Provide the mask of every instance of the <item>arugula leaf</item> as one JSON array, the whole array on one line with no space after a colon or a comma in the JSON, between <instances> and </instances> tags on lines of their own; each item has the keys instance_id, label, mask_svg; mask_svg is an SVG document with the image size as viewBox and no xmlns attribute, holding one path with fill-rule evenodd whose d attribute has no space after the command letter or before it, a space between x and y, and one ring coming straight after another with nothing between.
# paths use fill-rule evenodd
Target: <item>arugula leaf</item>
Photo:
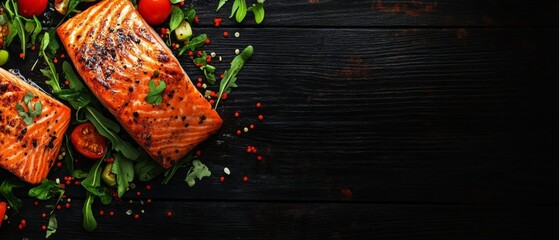
<instances>
[{"instance_id":1,"label":"arugula leaf","mask_svg":"<svg viewBox=\"0 0 559 240\"><path fill-rule=\"evenodd\" d=\"M159 80L159 84L156 88L155 83L151 78L148 84L149 84L149 92L145 99L148 103L153 104L158 107L162 102L162 96L161 96L164 91L166 87L166 84L163 80Z\"/></svg>"},{"instance_id":2,"label":"arugula leaf","mask_svg":"<svg viewBox=\"0 0 559 240\"><path fill-rule=\"evenodd\" d=\"M144 182L149 181L160 175L165 170L161 165L147 157L140 157L138 161L134 166L134 170L135 174L139 180Z\"/></svg>"},{"instance_id":3,"label":"arugula leaf","mask_svg":"<svg viewBox=\"0 0 559 240\"><path fill-rule=\"evenodd\" d=\"M177 171L181 168L186 167L187 164L192 162L193 158L193 157L192 153L191 153L187 155L176 164L170 169L166 170L164 174L164 180L163 178L162 184L166 184L173 178Z\"/></svg>"},{"instance_id":4,"label":"arugula leaf","mask_svg":"<svg viewBox=\"0 0 559 240\"><path fill-rule=\"evenodd\" d=\"M98 196L102 195L98 189L101 185L101 174L102 170L101 165L104 161L105 157L96 162L91 168L88 175L81 183L82 186L89 192L97 196Z\"/></svg>"},{"instance_id":5,"label":"arugula leaf","mask_svg":"<svg viewBox=\"0 0 559 240\"><path fill-rule=\"evenodd\" d=\"M22 205L22 200L18 198L13 194L12 189L15 188L24 187L23 182L20 181L16 179L11 178L3 181L3 182L0 186L0 193L12 208L17 211Z\"/></svg>"},{"instance_id":6,"label":"arugula leaf","mask_svg":"<svg viewBox=\"0 0 559 240\"><path fill-rule=\"evenodd\" d=\"M76 74L73 70L71 64L66 61L64 61L62 65L63 72L65 77L69 82L69 87L74 90L80 91L85 90L85 87L84 86L78 78Z\"/></svg>"},{"instance_id":7,"label":"arugula leaf","mask_svg":"<svg viewBox=\"0 0 559 240\"><path fill-rule=\"evenodd\" d=\"M88 176L88 172L85 172L79 169L75 169L75 170L71 172L71 176L72 176L78 179L82 179L87 177Z\"/></svg>"},{"instance_id":8,"label":"arugula leaf","mask_svg":"<svg viewBox=\"0 0 559 240\"><path fill-rule=\"evenodd\" d=\"M92 205L94 201L95 196L91 193L89 192L90 191L86 192L86 199L82 210L83 218L83 226L86 231L92 231L97 227L97 223L93 214L92 207Z\"/></svg>"},{"instance_id":9,"label":"arugula leaf","mask_svg":"<svg viewBox=\"0 0 559 240\"><path fill-rule=\"evenodd\" d=\"M207 35L205 34L201 34L191 39L190 39L187 44L182 47L178 54L179 56L183 54L187 50L194 51L198 48L202 47L204 45L207 38Z\"/></svg>"},{"instance_id":10,"label":"arugula leaf","mask_svg":"<svg viewBox=\"0 0 559 240\"><path fill-rule=\"evenodd\" d=\"M134 178L134 167L132 162L124 157L120 154L116 154L114 160L112 168L111 167L111 172L115 174L117 179L117 190L119 198L124 194L129 186L129 182L133 182Z\"/></svg>"},{"instance_id":11,"label":"arugula leaf","mask_svg":"<svg viewBox=\"0 0 559 240\"><path fill-rule=\"evenodd\" d=\"M236 14L234 13L238 10L240 3L241 0L235 0L233 4L233 6L231 10L231 14L230 14L229 18L231 18Z\"/></svg>"},{"instance_id":12,"label":"arugula leaf","mask_svg":"<svg viewBox=\"0 0 559 240\"><path fill-rule=\"evenodd\" d=\"M207 177L211 176L211 173L206 165L202 163L198 160L194 160L193 162L192 160L192 166L189 170L185 179L185 180L189 186L189 187L193 187L195 184L195 180L197 177L200 181L203 177Z\"/></svg>"},{"instance_id":13,"label":"arugula leaf","mask_svg":"<svg viewBox=\"0 0 559 240\"><path fill-rule=\"evenodd\" d=\"M39 185L32 188L28 191L28 195L32 197L34 197L40 200L46 200L50 199L55 196L53 195L56 193L63 194L61 193L65 191L64 190L60 185L51 180L45 179Z\"/></svg>"},{"instance_id":14,"label":"arugula leaf","mask_svg":"<svg viewBox=\"0 0 559 240\"><path fill-rule=\"evenodd\" d=\"M140 154L132 146L129 142L121 139L118 134L120 127L114 122L104 117L99 111L94 108L90 106L85 107L86 112L85 114L86 118L92 122L101 135L107 138L111 143L113 149L120 152L127 158L132 160L136 160Z\"/></svg>"},{"instance_id":15,"label":"arugula leaf","mask_svg":"<svg viewBox=\"0 0 559 240\"><path fill-rule=\"evenodd\" d=\"M235 16L236 17L236 21L240 23L241 22L243 21L247 13L247 8L246 1L244 0L235 0L239 2L239 6Z\"/></svg>"},{"instance_id":16,"label":"arugula leaf","mask_svg":"<svg viewBox=\"0 0 559 240\"><path fill-rule=\"evenodd\" d=\"M56 217L54 213L52 213L49 219L48 226L47 226L45 238L49 238L52 234L56 233L57 229L58 226Z\"/></svg>"},{"instance_id":17,"label":"arugula leaf","mask_svg":"<svg viewBox=\"0 0 559 240\"><path fill-rule=\"evenodd\" d=\"M253 53L253 47L249 44L242 52L242 53L235 57L231 63L230 69L225 71L224 77L221 81L217 100L214 109L216 109L219 103L224 92L229 93L233 87L237 87L236 82L237 78L236 76L241 70L244 66L246 62L250 59Z\"/></svg>"},{"instance_id":18,"label":"arugula leaf","mask_svg":"<svg viewBox=\"0 0 559 240\"><path fill-rule=\"evenodd\" d=\"M216 11L217 13L225 4L225 2L226 4L228 0L220 0L217 8Z\"/></svg>"},{"instance_id":19,"label":"arugula leaf","mask_svg":"<svg viewBox=\"0 0 559 240\"><path fill-rule=\"evenodd\" d=\"M195 19L196 15L197 14L195 9L194 9L193 5L191 5L182 11L184 11L184 20L185 18L188 22L193 23L194 19Z\"/></svg>"},{"instance_id":20,"label":"arugula leaf","mask_svg":"<svg viewBox=\"0 0 559 240\"><path fill-rule=\"evenodd\" d=\"M40 22L37 18L38 17L33 16L34 26L33 30L29 32L31 32L31 43L34 44L38 35L41 31L42 30L42 26Z\"/></svg>"},{"instance_id":21,"label":"arugula leaf","mask_svg":"<svg viewBox=\"0 0 559 240\"><path fill-rule=\"evenodd\" d=\"M66 152L66 156L64 157L66 170L71 173L75 172L74 171L74 160L72 150L69 141L68 135L66 133L64 137L65 137Z\"/></svg>"}]
</instances>

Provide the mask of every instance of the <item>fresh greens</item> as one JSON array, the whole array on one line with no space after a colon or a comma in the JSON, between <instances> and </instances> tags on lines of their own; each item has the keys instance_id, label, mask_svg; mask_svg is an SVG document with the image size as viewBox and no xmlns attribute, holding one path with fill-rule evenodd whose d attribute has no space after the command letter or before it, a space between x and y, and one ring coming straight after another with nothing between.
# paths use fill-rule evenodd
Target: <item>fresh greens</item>
<instances>
[{"instance_id":1,"label":"fresh greens","mask_svg":"<svg viewBox=\"0 0 559 240\"><path fill-rule=\"evenodd\" d=\"M222 97L223 93L229 93L233 87L237 87L236 82L237 78L237 74L241 71L245 64L251 57L253 53L253 47L249 44L239 55L235 57L231 63L230 69L225 71L224 77L221 81L217 100L214 109L216 109Z\"/></svg>"},{"instance_id":2,"label":"fresh greens","mask_svg":"<svg viewBox=\"0 0 559 240\"><path fill-rule=\"evenodd\" d=\"M137 179L144 182L149 181L160 175L165 170L161 165L154 161L146 157L140 157L134 166L134 172L136 177L137 175Z\"/></svg>"},{"instance_id":3,"label":"fresh greens","mask_svg":"<svg viewBox=\"0 0 559 240\"><path fill-rule=\"evenodd\" d=\"M52 213L49 219L48 226L47 226L45 238L49 238L52 234L56 233L58 225L56 217L54 213Z\"/></svg>"},{"instance_id":4,"label":"fresh greens","mask_svg":"<svg viewBox=\"0 0 559 240\"><path fill-rule=\"evenodd\" d=\"M155 83L153 79L150 79L149 83L149 92L145 99L148 103L153 104L158 107L162 102L162 94L164 91L166 87L166 85L165 81L161 80L158 81L158 86L155 86Z\"/></svg>"},{"instance_id":5,"label":"fresh greens","mask_svg":"<svg viewBox=\"0 0 559 240\"><path fill-rule=\"evenodd\" d=\"M18 6L15 0L8 0L1 4L6 12L8 16L8 22L9 32L5 42L5 46L9 46L15 37L16 35L19 39L21 48L23 56L21 57L25 58L26 54L27 42L29 40L31 44L35 44L37 35L42 31L42 26L40 22L35 16L32 20L19 15L18 10Z\"/></svg>"},{"instance_id":6,"label":"fresh greens","mask_svg":"<svg viewBox=\"0 0 559 240\"><path fill-rule=\"evenodd\" d=\"M28 92L23 96L23 101L26 105L27 106L27 110L24 109L23 105L19 104L20 103L16 104L16 108L18 112L19 116L23 118L24 123L28 126L32 124L33 123L33 119L40 116L42 111L42 103L40 102L36 102L33 106L31 102L31 101L34 97L33 93L29 92Z\"/></svg>"},{"instance_id":7,"label":"fresh greens","mask_svg":"<svg viewBox=\"0 0 559 240\"><path fill-rule=\"evenodd\" d=\"M97 161L90 170L88 176L80 183L87 191L89 193L100 198L102 203L108 205L112 200L112 196L110 190L106 187L101 185L101 177L102 169L101 164L105 161L106 155L104 158Z\"/></svg>"},{"instance_id":8,"label":"fresh greens","mask_svg":"<svg viewBox=\"0 0 559 240\"><path fill-rule=\"evenodd\" d=\"M187 167L185 166L193 161L193 157L192 153L190 154L189 154L182 159L170 169L166 170L164 174L164 180L163 178L162 184L167 184L173 177L180 168Z\"/></svg>"},{"instance_id":9,"label":"fresh greens","mask_svg":"<svg viewBox=\"0 0 559 240\"><path fill-rule=\"evenodd\" d=\"M92 231L97 227L97 223L94 216L93 217L92 205L94 201L95 197L95 195L94 195L88 191L87 193L86 191L86 199L82 210L83 218L83 226L86 231Z\"/></svg>"},{"instance_id":10,"label":"fresh greens","mask_svg":"<svg viewBox=\"0 0 559 240\"><path fill-rule=\"evenodd\" d=\"M195 184L195 179L201 180L204 177L210 177L211 173L206 165L202 163L198 160L193 160L192 162L192 166L189 170L185 179L185 180L190 187L193 187Z\"/></svg>"},{"instance_id":11,"label":"fresh greens","mask_svg":"<svg viewBox=\"0 0 559 240\"><path fill-rule=\"evenodd\" d=\"M103 114L96 109L90 106L86 106L85 109L86 110L85 115L88 120L90 120L102 136L106 137L111 143L113 149L120 152L127 158L133 160L137 159L139 155L138 151L131 146L130 142L122 140L118 134L120 132L120 128L118 124L107 118L103 116Z\"/></svg>"},{"instance_id":12,"label":"fresh greens","mask_svg":"<svg viewBox=\"0 0 559 240\"><path fill-rule=\"evenodd\" d=\"M71 176L72 176L78 179L82 179L87 177L89 175L88 172L85 172L79 169L75 169L75 170L71 172Z\"/></svg>"},{"instance_id":13,"label":"fresh greens","mask_svg":"<svg viewBox=\"0 0 559 240\"><path fill-rule=\"evenodd\" d=\"M45 179L38 185L32 188L28 191L28 195L32 197L34 197L40 200L46 200L50 199L55 196L56 193L60 194L59 195L63 194L64 190L60 185L51 180Z\"/></svg>"},{"instance_id":14,"label":"fresh greens","mask_svg":"<svg viewBox=\"0 0 559 240\"><path fill-rule=\"evenodd\" d=\"M69 139L68 135L67 134L63 137L65 138L66 154L64 157L65 163L65 167L68 172L73 173L75 169L74 168L74 161L73 154Z\"/></svg>"},{"instance_id":15,"label":"fresh greens","mask_svg":"<svg viewBox=\"0 0 559 240\"><path fill-rule=\"evenodd\" d=\"M215 84L216 80L215 75L216 68L213 66L207 63L207 59L208 57L205 51L204 53L203 51L202 56L193 59L194 64L202 70L209 84Z\"/></svg>"},{"instance_id":16,"label":"fresh greens","mask_svg":"<svg viewBox=\"0 0 559 240\"><path fill-rule=\"evenodd\" d=\"M198 48L202 47L204 45L207 38L207 35L205 34L201 34L189 40L187 40L187 44L182 47L178 54L179 56L183 54L187 51L186 50L194 51Z\"/></svg>"},{"instance_id":17,"label":"fresh greens","mask_svg":"<svg viewBox=\"0 0 559 240\"><path fill-rule=\"evenodd\" d=\"M111 169L111 172L116 175L117 181L117 189L118 197L121 198L126 191L129 186L129 182L133 182L134 178L134 167L132 161L124 157L120 154L116 154L114 160L113 165Z\"/></svg>"},{"instance_id":18,"label":"fresh greens","mask_svg":"<svg viewBox=\"0 0 559 240\"><path fill-rule=\"evenodd\" d=\"M246 0L234 0L234 1L229 18L235 16L235 20L240 23L246 18L247 12L251 11L254 14L256 23L259 24L264 20L264 16L265 14L263 4L266 0L259 0L255 3L248 7L247 6ZM217 7L216 12L220 10L229 0L220 0Z\"/></svg>"},{"instance_id":19,"label":"fresh greens","mask_svg":"<svg viewBox=\"0 0 559 240\"><path fill-rule=\"evenodd\" d=\"M16 179L10 178L5 180L4 180L0 186L0 193L5 199L12 208L17 211L22 205L22 200L18 198L13 194L12 189L15 188L24 187L23 182L20 181Z\"/></svg>"}]
</instances>

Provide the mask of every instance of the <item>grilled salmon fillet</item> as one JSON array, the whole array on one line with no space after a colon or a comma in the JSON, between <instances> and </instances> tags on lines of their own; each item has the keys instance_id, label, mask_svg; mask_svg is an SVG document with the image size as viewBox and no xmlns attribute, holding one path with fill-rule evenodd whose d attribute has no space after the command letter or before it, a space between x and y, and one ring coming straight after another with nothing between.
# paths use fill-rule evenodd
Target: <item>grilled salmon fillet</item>
<instances>
[{"instance_id":1,"label":"grilled salmon fillet","mask_svg":"<svg viewBox=\"0 0 559 240\"><path fill-rule=\"evenodd\" d=\"M58 154L63 141L63 137L70 123L71 110L63 104L9 72L0 67L0 165L23 180L32 184L37 184L46 178ZM19 103L25 112L29 112L28 105L23 100L25 95L31 93L33 96L30 101L33 111L41 102L42 108L39 116L33 117L31 122L26 123L16 107Z\"/></svg>"},{"instance_id":2,"label":"grilled salmon fillet","mask_svg":"<svg viewBox=\"0 0 559 240\"><path fill-rule=\"evenodd\" d=\"M196 146L218 130L223 120L194 86L176 58L158 35L144 20L129 0L104 0L71 18L57 29L58 34L77 70L89 88L100 101L115 117L129 134L146 150L148 154L165 168L170 168ZM157 86L163 81L166 85L160 105L146 101L146 97L150 92L149 83L152 79Z\"/></svg>"}]
</instances>

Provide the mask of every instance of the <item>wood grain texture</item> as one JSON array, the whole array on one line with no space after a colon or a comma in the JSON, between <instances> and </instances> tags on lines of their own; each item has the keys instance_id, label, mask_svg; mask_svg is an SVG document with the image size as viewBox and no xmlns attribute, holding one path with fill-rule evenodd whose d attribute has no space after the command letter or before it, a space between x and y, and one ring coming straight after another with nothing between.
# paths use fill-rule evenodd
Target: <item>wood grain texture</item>
<instances>
[{"instance_id":1,"label":"wood grain texture","mask_svg":"<svg viewBox=\"0 0 559 240\"><path fill-rule=\"evenodd\" d=\"M260 26L250 22L236 24L226 18L220 28L213 27L213 16L226 16L231 3L222 12L214 13L215 1L194 2L202 21L193 31L209 34L212 44L203 49L223 56L224 62L212 62L222 73L234 56L234 50L253 44L256 53L239 75L238 86L218 109L225 122L222 129L201 146L201 160L211 168L213 174L189 189L183 181L187 170L182 168L169 185L160 185L160 178L150 182L151 191L142 183L125 195L125 201L105 207L95 203L95 210L116 210L116 218L99 217L99 230L86 234L81 227L81 205L84 194L79 186L69 185L67 195L72 198L72 211L62 210L59 215L61 226L56 238L103 239L182 239L187 237L207 239L558 239L556 231L559 195L555 189L559 182L556 172L559 166L555 156L557 129L555 78L559 73L557 4L552 2L526 5L499 1L422 1L382 1L383 8L376 7L377 1L287 0L266 2L267 20ZM13 218L23 217L34 224L21 233L13 222L0 230L0 239L42 238L40 210L33 206L24 189L17 189L16 194L24 198L27 207ZM11 60L6 67L19 67L24 75L41 84L43 79L38 71L29 71L33 61ZM179 59L192 80L203 77L184 55ZM123 214L127 209L146 210L139 221ZM248 145L257 147L264 159L260 162L245 151ZM254 123L255 129L237 136L234 132ZM412 13L413 7L424 8L436 4L430 12ZM153 205L140 206L138 200L154 199ZM64 176L64 171L54 171L50 179ZM223 173L224 166L232 170L230 176ZM175 214L171 219L165 215L170 209ZM229 38L222 37L223 30L231 33ZM259 114L265 115L263 122L256 119ZM257 102L262 102L262 109L254 108ZM239 39L231 36L240 31Z\"/></svg>"},{"instance_id":2,"label":"wood grain texture","mask_svg":"<svg viewBox=\"0 0 559 240\"><path fill-rule=\"evenodd\" d=\"M70 236L74 239L152 239L156 237L163 240L180 239L353 239L366 237L371 239L551 239L555 236L555 227L558 222L555 217L559 212L559 208L544 206L490 206L379 204L313 203L226 202L202 201L204 202L176 201L154 202L148 205L141 205L137 202L120 204L116 207L108 207L95 203L93 207L99 228L93 232L86 232L80 228L81 222L81 201L72 199L72 206L68 209L56 211L59 227L55 239ZM39 217L46 209L37 205L21 213L34 218L27 217L27 227L22 231L16 230L21 216L14 216L0 232L0 237L8 239L43 239L45 233L39 230L49 219ZM130 216L125 213L129 208L133 211ZM137 213L141 215L139 219L132 217ZM107 214L111 211L116 213L112 217ZM101 210L106 213L102 216L98 215ZM172 211L172 217L167 216L168 211ZM32 205L28 200L25 204Z\"/></svg>"}]
</instances>

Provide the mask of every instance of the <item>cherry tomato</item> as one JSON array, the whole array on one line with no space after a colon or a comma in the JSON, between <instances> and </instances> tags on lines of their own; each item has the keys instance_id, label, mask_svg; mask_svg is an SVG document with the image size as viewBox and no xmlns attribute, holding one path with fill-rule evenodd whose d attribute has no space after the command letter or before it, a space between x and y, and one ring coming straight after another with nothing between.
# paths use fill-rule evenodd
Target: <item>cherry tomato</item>
<instances>
[{"instance_id":1,"label":"cherry tomato","mask_svg":"<svg viewBox=\"0 0 559 240\"><path fill-rule=\"evenodd\" d=\"M47 5L48 0L18 0L18 10L19 14L27 18L31 18L34 16L38 16L42 14L45 10Z\"/></svg>"},{"instance_id":2,"label":"cherry tomato","mask_svg":"<svg viewBox=\"0 0 559 240\"><path fill-rule=\"evenodd\" d=\"M138 10L141 16L145 19L148 24L153 25L158 25L163 23L169 17L171 13L172 7L170 0L140 0L138 4Z\"/></svg>"},{"instance_id":3,"label":"cherry tomato","mask_svg":"<svg viewBox=\"0 0 559 240\"><path fill-rule=\"evenodd\" d=\"M105 150L107 145L105 138L99 134L94 125L90 122L86 122L79 125L73 130L70 136L70 140L77 151L85 157L92 159L98 159L102 158L105 154Z\"/></svg>"},{"instance_id":4,"label":"cherry tomato","mask_svg":"<svg viewBox=\"0 0 559 240\"><path fill-rule=\"evenodd\" d=\"M2 222L4 218L7 206L8 205L4 202L0 202L0 228L2 223Z\"/></svg>"}]
</instances>

